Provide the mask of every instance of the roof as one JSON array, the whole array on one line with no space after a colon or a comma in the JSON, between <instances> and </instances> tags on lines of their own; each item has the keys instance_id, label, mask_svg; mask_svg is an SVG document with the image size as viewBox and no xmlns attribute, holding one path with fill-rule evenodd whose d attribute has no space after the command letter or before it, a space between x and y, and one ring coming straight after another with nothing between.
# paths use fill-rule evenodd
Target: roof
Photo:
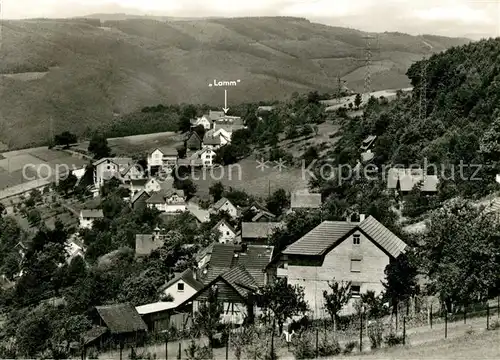
<instances>
[{"instance_id":1,"label":"roof","mask_svg":"<svg viewBox=\"0 0 500 360\"><path fill-rule=\"evenodd\" d=\"M364 150L368 149L373 143L376 140L377 136L373 135L371 135L369 136L363 140L362 144L361 149Z\"/></svg>"},{"instance_id":2,"label":"roof","mask_svg":"<svg viewBox=\"0 0 500 360\"><path fill-rule=\"evenodd\" d=\"M93 341L97 339L107 332L108 328L100 326L96 326L94 327L83 334L83 340L85 345L86 345Z\"/></svg>"},{"instance_id":3,"label":"roof","mask_svg":"<svg viewBox=\"0 0 500 360\"><path fill-rule=\"evenodd\" d=\"M225 115L224 111L216 111L210 110L208 115L206 115L207 117L208 118L213 121L218 119L224 116L226 116Z\"/></svg>"},{"instance_id":4,"label":"roof","mask_svg":"<svg viewBox=\"0 0 500 360\"><path fill-rule=\"evenodd\" d=\"M374 159L375 154L369 150L370 151L364 152L361 155L361 161L365 163L370 161Z\"/></svg>"},{"instance_id":5,"label":"roof","mask_svg":"<svg viewBox=\"0 0 500 360\"><path fill-rule=\"evenodd\" d=\"M134 332L144 330L142 331L147 331L147 326L144 322L135 308L129 303L122 303L124 304L119 304L103 306L96 306L96 310L103 321L112 334L116 334Z\"/></svg>"},{"instance_id":6,"label":"roof","mask_svg":"<svg viewBox=\"0 0 500 360\"><path fill-rule=\"evenodd\" d=\"M132 158L124 157L115 157L111 158L103 158L94 162L92 166L96 166L108 160L113 163L120 166L124 166L128 167L134 163L134 161Z\"/></svg>"},{"instance_id":7,"label":"roof","mask_svg":"<svg viewBox=\"0 0 500 360\"><path fill-rule=\"evenodd\" d=\"M291 198L291 208L317 208L321 207L322 201L321 194L317 193L299 193L295 192L297 193L292 193Z\"/></svg>"},{"instance_id":8,"label":"roof","mask_svg":"<svg viewBox=\"0 0 500 360\"><path fill-rule=\"evenodd\" d=\"M84 218L102 218L104 217L103 212L101 209L83 209L85 210L81 210L80 215Z\"/></svg>"},{"instance_id":9,"label":"roof","mask_svg":"<svg viewBox=\"0 0 500 360\"><path fill-rule=\"evenodd\" d=\"M162 204L166 202L166 200L174 195L181 196L179 197L184 197L185 195L184 191L182 190L170 188L153 194L146 202L146 203L153 204Z\"/></svg>"},{"instance_id":10,"label":"roof","mask_svg":"<svg viewBox=\"0 0 500 360\"><path fill-rule=\"evenodd\" d=\"M241 227L242 238L249 238L262 239L267 238L272 235L275 229L280 228L284 226L284 224L280 222L267 222L263 223L253 222L242 222Z\"/></svg>"},{"instance_id":11,"label":"roof","mask_svg":"<svg viewBox=\"0 0 500 360\"><path fill-rule=\"evenodd\" d=\"M233 206L234 206L227 198L223 197L217 201L212 207L212 208L216 210L220 210L221 207L227 202L228 202Z\"/></svg>"},{"instance_id":12,"label":"roof","mask_svg":"<svg viewBox=\"0 0 500 360\"><path fill-rule=\"evenodd\" d=\"M142 190L138 192L132 197L131 202L132 204L136 202L137 200L143 196L150 198L150 194L149 194L144 190Z\"/></svg>"},{"instance_id":13,"label":"roof","mask_svg":"<svg viewBox=\"0 0 500 360\"><path fill-rule=\"evenodd\" d=\"M160 287L159 291L162 292L181 280L197 291L201 290L204 286L203 283L195 279L194 275L195 275L192 269L186 269L185 271L177 275L165 284L164 285Z\"/></svg>"},{"instance_id":14,"label":"roof","mask_svg":"<svg viewBox=\"0 0 500 360\"><path fill-rule=\"evenodd\" d=\"M243 121L241 117L235 116L223 116L215 120L216 125L217 123L217 127L218 129L219 125L230 125L243 126Z\"/></svg>"},{"instance_id":15,"label":"roof","mask_svg":"<svg viewBox=\"0 0 500 360\"><path fill-rule=\"evenodd\" d=\"M224 224L225 225L226 225L233 234L236 234L236 231L233 226L230 225L225 219L221 219L212 229L214 230L218 230L220 225Z\"/></svg>"},{"instance_id":16,"label":"roof","mask_svg":"<svg viewBox=\"0 0 500 360\"><path fill-rule=\"evenodd\" d=\"M277 217L273 214L269 212L265 211L260 211L252 218L252 222L254 222L258 221L261 217L265 216L272 219L276 218Z\"/></svg>"},{"instance_id":17,"label":"roof","mask_svg":"<svg viewBox=\"0 0 500 360\"><path fill-rule=\"evenodd\" d=\"M146 179L132 179L130 180L130 184L133 186L140 186L144 187L149 181L151 179L144 178Z\"/></svg>"},{"instance_id":18,"label":"roof","mask_svg":"<svg viewBox=\"0 0 500 360\"><path fill-rule=\"evenodd\" d=\"M197 257L200 261L203 255L211 254L208 264L206 274L200 274L200 281L206 283L211 281L221 274L238 265L242 265L246 270L255 280L259 286L263 286L265 278L264 270L271 260L273 253L274 247L262 245L247 245L245 252L242 245L226 244L214 243L205 249L202 255L201 252Z\"/></svg>"},{"instance_id":19,"label":"roof","mask_svg":"<svg viewBox=\"0 0 500 360\"><path fill-rule=\"evenodd\" d=\"M210 145L220 145L221 143L220 135L213 135L213 133L207 132L204 136L203 140L203 144Z\"/></svg>"},{"instance_id":20,"label":"roof","mask_svg":"<svg viewBox=\"0 0 500 360\"><path fill-rule=\"evenodd\" d=\"M406 244L373 217L370 216L360 223L356 222L340 221L324 221L308 233L285 249L282 254L295 255L308 255L313 256L318 255L323 255L333 247L343 241L348 234L357 229L361 231L375 243L378 245L394 258L398 257L406 249Z\"/></svg>"},{"instance_id":21,"label":"roof","mask_svg":"<svg viewBox=\"0 0 500 360\"><path fill-rule=\"evenodd\" d=\"M174 309L179 305L179 303L173 302L154 302L156 303L152 303L136 307L136 311L141 315L149 314Z\"/></svg>"},{"instance_id":22,"label":"roof","mask_svg":"<svg viewBox=\"0 0 500 360\"><path fill-rule=\"evenodd\" d=\"M178 161L178 165L181 166L201 166L203 165L203 161L199 158L195 158L191 157L190 158L180 159Z\"/></svg>"},{"instance_id":23,"label":"roof","mask_svg":"<svg viewBox=\"0 0 500 360\"><path fill-rule=\"evenodd\" d=\"M190 206L188 203L188 210L199 222L204 223L205 223L211 220L210 219L209 211L204 209L198 208L200 207Z\"/></svg>"},{"instance_id":24,"label":"roof","mask_svg":"<svg viewBox=\"0 0 500 360\"><path fill-rule=\"evenodd\" d=\"M201 142L201 139L197 132L194 131L190 133L186 140L188 141L189 140L194 136Z\"/></svg>"},{"instance_id":25,"label":"roof","mask_svg":"<svg viewBox=\"0 0 500 360\"><path fill-rule=\"evenodd\" d=\"M159 147L150 152L152 153L154 152L157 150L158 150L165 156L173 156L177 157L178 155L177 149L167 146L162 146L164 147Z\"/></svg>"},{"instance_id":26,"label":"roof","mask_svg":"<svg viewBox=\"0 0 500 360\"><path fill-rule=\"evenodd\" d=\"M135 251L138 256L144 255L148 255L155 250L163 246L164 244L164 237L160 236L158 238L154 238L152 234L136 234L135 247Z\"/></svg>"},{"instance_id":27,"label":"roof","mask_svg":"<svg viewBox=\"0 0 500 360\"><path fill-rule=\"evenodd\" d=\"M259 285L257 283L253 276L248 272L244 266L240 264L220 275L220 277L228 283L243 297L247 297L248 293L250 292L249 289L257 289Z\"/></svg>"},{"instance_id":28,"label":"roof","mask_svg":"<svg viewBox=\"0 0 500 360\"><path fill-rule=\"evenodd\" d=\"M257 111L272 111L274 108L274 106L259 106L257 109Z\"/></svg>"}]
</instances>

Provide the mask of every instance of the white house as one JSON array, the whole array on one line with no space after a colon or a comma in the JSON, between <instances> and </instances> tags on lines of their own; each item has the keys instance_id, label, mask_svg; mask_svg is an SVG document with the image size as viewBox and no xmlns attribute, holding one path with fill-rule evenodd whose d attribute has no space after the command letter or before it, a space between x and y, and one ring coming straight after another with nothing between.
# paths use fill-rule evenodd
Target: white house
<instances>
[{"instance_id":1,"label":"white house","mask_svg":"<svg viewBox=\"0 0 500 360\"><path fill-rule=\"evenodd\" d=\"M203 116L196 119L191 120L191 126L194 127L201 125L206 129L204 130L209 130L212 128L213 124L213 122L209 115L203 115Z\"/></svg>"},{"instance_id":2,"label":"white house","mask_svg":"<svg viewBox=\"0 0 500 360\"><path fill-rule=\"evenodd\" d=\"M172 168L176 165L178 157L177 150L170 148L165 147L161 148L157 148L153 151L147 155L148 172L151 173L152 168L157 170L168 167Z\"/></svg>"},{"instance_id":3,"label":"white house","mask_svg":"<svg viewBox=\"0 0 500 360\"><path fill-rule=\"evenodd\" d=\"M224 244L233 241L236 236L236 232L234 228L223 219L222 218L213 228L213 230L217 230L222 234L219 238L219 242Z\"/></svg>"},{"instance_id":4,"label":"white house","mask_svg":"<svg viewBox=\"0 0 500 360\"><path fill-rule=\"evenodd\" d=\"M93 223L96 219L100 219L104 218L103 211L99 209L100 210L90 210L86 209L80 211L80 228L88 228L88 229L92 228Z\"/></svg>"},{"instance_id":5,"label":"white house","mask_svg":"<svg viewBox=\"0 0 500 360\"><path fill-rule=\"evenodd\" d=\"M215 130L214 135L220 137L220 142L221 146L223 146L231 142L231 140L232 132L229 131L223 128L220 128Z\"/></svg>"},{"instance_id":6,"label":"white house","mask_svg":"<svg viewBox=\"0 0 500 360\"><path fill-rule=\"evenodd\" d=\"M133 180L143 179L145 175L144 173L144 169L143 169L137 164L133 164L120 173L121 175L121 180L125 182Z\"/></svg>"},{"instance_id":7,"label":"white house","mask_svg":"<svg viewBox=\"0 0 500 360\"><path fill-rule=\"evenodd\" d=\"M227 198L223 197L212 206L210 210L213 213L217 213L221 211L225 211L233 218L237 218L239 213L238 210Z\"/></svg>"},{"instance_id":8,"label":"white house","mask_svg":"<svg viewBox=\"0 0 500 360\"><path fill-rule=\"evenodd\" d=\"M191 157L191 159L194 159L199 160L201 165L205 167L212 167L214 164L215 159L216 155L215 151L211 148L205 148L203 149L198 151L194 153Z\"/></svg>"},{"instance_id":9,"label":"white house","mask_svg":"<svg viewBox=\"0 0 500 360\"><path fill-rule=\"evenodd\" d=\"M142 179L132 180L129 182L131 197L135 196L138 192L143 191L143 190L150 194L152 193L159 192L161 189L161 185L155 178L151 178L149 179Z\"/></svg>"},{"instance_id":10,"label":"white house","mask_svg":"<svg viewBox=\"0 0 500 360\"><path fill-rule=\"evenodd\" d=\"M188 269L181 273L178 274L159 289L159 291L164 297L169 295L173 297L173 302L176 307L191 297L204 287L202 283L196 279L197 277L196 272L190 269Z\"/></svg>"},{"instance_id":11,"label":"white house","mask_svg":"<svg viewBox=\"0 0 500 360\"><path fill-rule=\"evenodd\" d=\"M74 259L79 256L83 258L84 258L84 251L83 247L79 245L72 241L68 241L66 245L66 260L68 264Z\"/></svg>"},{"instance_id":12,"label":"white house","mask_svg":"<svg viewBox=\"0 0 500 360\"><path fill-rule=\"evenodd\" d=\"M93 163L94 169L94 184L97 189L101 187L104 183L104 181L109 180L114 177L122 181L123 181L122 173L123 175L131 171L130 167L135 163L132 158L116 158L104 158L97 161ZM134 170L130 175L137 175ZM130 177L130 179L134 176Z\"/></svg>"},{"instance_id":13,"label":"white house","mask_svg":"<svg viewBox=\"0 0 500 360\"><path fill-rule=\"evenodd\" d=\"M168 190L159 192L152 195L146 202L147 206L150 208L155 208L162 212L173 213L186 211L187 207L185 196L183 190L173 189Z\"/></svg>"}]
</instances>

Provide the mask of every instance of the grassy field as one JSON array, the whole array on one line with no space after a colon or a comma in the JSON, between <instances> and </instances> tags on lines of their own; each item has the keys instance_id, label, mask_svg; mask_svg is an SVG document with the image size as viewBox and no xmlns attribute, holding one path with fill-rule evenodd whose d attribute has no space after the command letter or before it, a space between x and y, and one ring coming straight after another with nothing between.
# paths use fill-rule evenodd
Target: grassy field
<instances>
[{"instance_id":1,"label":"grassy field","mask_svg":"<svg viewBox=\"0 0 500 360\"><path fill-rule=\"evenodd\" d=\"M241 79L241 83L229 90L229 106L234 103L288 98L293 91L334 91L336 75L340 75L348 81L348 88L358 91L363 89L364 66L359 60L364 58L364 33L356 30L322 25L296 18L249 18L232 19L202 19L186 21L135 19L93 24L75 20L4 21L2 33L3 58L0 67L0 74L4 74L0 83L0 140L11 148L37 144L48 139L51 134L69 130L79 135L88 129L112 122L115 114L127 114L142 107L162 103L204 103L223 106L224 93L221 89L209 88L207 84L215 80L232 80ZM461 39L387 34L379 35L379 51L373 54L374 68L372 83L374 89L406 87L408 83L405 73L409 65L427 52L424 42L431 43L436 52L467 42Z\"/></svg>"},{"instance_id":2,"label":"grassy field","mask_svg":"<svg viewBox=\"0 0 500 360\"><path fill-rule=\"evenodd\" d=\"M79 168L86 165L87 161L74 157L63 151L50 150L45 147L42 147L1 153L0 162L0 190L13 186L22 184L38 178L45 178L56 173L57 167L70 169Z\"/></svg>"}]
</instances>

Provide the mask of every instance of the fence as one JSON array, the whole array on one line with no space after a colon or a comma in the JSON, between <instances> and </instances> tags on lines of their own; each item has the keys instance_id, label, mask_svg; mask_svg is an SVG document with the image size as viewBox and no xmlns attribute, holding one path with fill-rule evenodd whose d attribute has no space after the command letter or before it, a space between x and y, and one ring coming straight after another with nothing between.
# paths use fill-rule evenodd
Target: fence
<instances>
[{"instance_id":1,"label":"fence","mask_svg":"<svg viewBox=\"0 0 500 360\"><path fill-rule=\"evenodd\" d=\"M298 359L297 353L304 344L309 344L309 358L319 357L352 352L365 352L377 347L388 347L396 345L418 345L442 339L447 339L486 329L498 328L500 321L500 301L496 299L487 304L473 304L457 309L451 314L440 307L429 309L424 308L418 313L406 315L405 311L398 320L395 316L386 316L380 319L371 318L369 312L365 312L341 319L337 322L335 331L332 321L328 319L313 321L292 336L290 341L286 341L284 334L279 334L276 325L273 332L271 326L257 325L252 329L256 334L251 343L252 349L243 350L234 344L234 337L239 336L238 330L233 330L213 351L214 359L234 360L239 358L244 359L261 358L258 353L272 354L276 352L280 359ZM156 354L157 359L188 359L186 352L192 340L189 334L185 333L172 338L157 336L154 343L134 350L137 354ZM208 339L198 337L194 338L198 345L208 345ZM111 353L103 356L112 359L119 359L119 353ZM129 359L130 347L123 355L123 359ZM329 349L335 353L330 354L324 352ZM253 331L246 329L243 333Z\"/></svg>"}]
</instances>

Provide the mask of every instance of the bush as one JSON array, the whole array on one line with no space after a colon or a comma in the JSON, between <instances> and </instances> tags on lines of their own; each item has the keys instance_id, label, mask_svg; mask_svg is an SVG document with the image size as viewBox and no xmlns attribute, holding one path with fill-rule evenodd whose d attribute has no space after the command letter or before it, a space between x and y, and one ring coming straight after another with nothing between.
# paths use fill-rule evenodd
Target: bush
<instances>
[{"instance_id":1,"label":"bush","mask_svg":"<svg viewBox=\"0 0 500 360\"><path fill-rule=\"evenodd\" d=\"M402 344L404 339L402 335L398 335L393 332L391 332L385 339L385 344L390 347L396 346Z\"/></svg>"},{"instance_id":2,"label":"bush","mask_svg":"<svg viewBox=\"0 0 500 360\"><path fill-rule=\"evenodd\" d=\"M140 352L142 353L137 353L135 349L133 348L132 347L131 352L128 357L131 360L155 360L156 358L156 353L154 353L152 354L146 351Z\"/></svg>"},{"instance_id":3,"label":"bush","mask_svg":"<svg viewBox=\"0 0 500 360\"><path fill-rule=\"evenodd\" d=\"M298 337L294 345L293 352L295 359L299 360L300 359L310 359L316 357L316 350L314 344L315 342L313 338L310 333L305 333L301 335L303 336Z\"/></svg>"},{"instance_id":4,"label":"bush","mask_svg":"<svg viewBox=\"0 0 500 360\"><path fill-rule=\"evenodd\" d=\"M98 359L98 351L94 348L90 348L88 352L87 353L87 358L90 359Z\"/></svg>"},{"instance_id":5,"label":"bush","mask_svg":"<svg viewBox=\"0 0 500 360\"><path fill-rule=\"evenodd\" d=\"M326 332L323 337L319 342L318 346L318 350L319 356L325 357L326 356L335 356L340 354L341 353L341 349L339 344L336 340L332 338L332 339L328 338Z\"/></svg>"},{"instance_id":6,"label":"bush","mask_svg":"<svg viewBox=\"0 0 500 360\"><path fill-rule=\"evenodd\" d=\"M371 344L371 348L374 349L380 348L381 345L383 340L383 328L381 324L377 322L377 323L374 324L368 327L368 334Z\"/></svg>"},{"instance_id":7,"label":"bush","mask_svg":"<svg viewBox=\"0 0 500 360\"><path fill-rule=\"evenodd\" d=\"M343 349L343 354L346 355L352 353L353 350L357 347L358 347L358 342L354 341L349 341L345 346L344 351Z\"/></svg>"},{"instance_id":8,"label":"bush","mask_svg":"<svg viewBox=\"0 0 500 360\"><path fill-rule=\"evenodd\" d=\"M190 344L187 349L184 350L186 355L187 360L199 360L212 359L213 355L210 349L206 346L201 346L196 343L195 340L191 340Z\"/></svg>"},{"instance_id":9,"label":"bush","mask_svg":"<svg viewBox=\"0 0 500 360\"><path fill-rule=\"evenodd\" d=\"M490 325L488 329L489 330L496 330L500 329L500 321L497 320L495 321L491 324Z\"/></svg>"}]
</instances>

